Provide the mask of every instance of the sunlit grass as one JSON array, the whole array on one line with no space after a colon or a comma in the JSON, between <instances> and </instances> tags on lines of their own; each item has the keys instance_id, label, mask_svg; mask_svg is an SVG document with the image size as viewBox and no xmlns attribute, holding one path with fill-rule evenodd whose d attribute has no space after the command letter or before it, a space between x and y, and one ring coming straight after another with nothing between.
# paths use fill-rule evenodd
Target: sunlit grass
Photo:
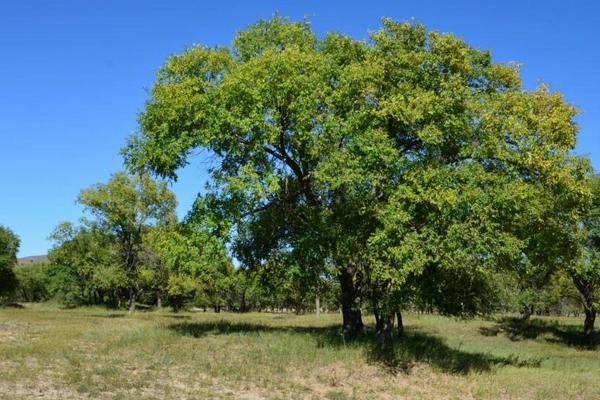
<instances>
[{"instance_id":1,"label":"sunlit grass","mask_svg":"<svg viewBox=\"0 0 600 400\"><path fill-rule=\"evenodd\" d=\"M577 345L569 335L577 330L581 321L574 319L540 319L524 326L514 319L464 321L432 315L405 315L407 336L395 342L393 356L382 356L370 336L353 343L345 343L339 331L340 316L336 314L323 315L259 314L140 312L133 314L96 308L65 310L46 305L29 305L23 310L0 309L0 398L13 399L43 398L60 399L80 398L107 399L299 398L312 399L432 398L517 399L600 399L600 352Z\"/></svg>"}]
</instances>

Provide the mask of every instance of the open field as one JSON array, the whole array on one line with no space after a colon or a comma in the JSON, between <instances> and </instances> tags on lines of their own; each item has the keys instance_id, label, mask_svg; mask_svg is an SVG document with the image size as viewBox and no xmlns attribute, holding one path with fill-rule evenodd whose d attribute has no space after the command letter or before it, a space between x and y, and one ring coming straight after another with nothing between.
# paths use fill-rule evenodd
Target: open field
<instances>
[{"instance_id":1,"label":"open field","mask_svg":"<svg viewBox=\"0 0 600 400\"><path fill-rule=\"evenodd\" d=\"M531 324L520 324L511 319L461 321L433 315L405 315L406 338L396 341L394 358L379 358L371 337L349 345L339 336L339 315L307 316L260 314L138 312L133 315L96 308L61 310L48 305L28 305L24 310L0 309L0 399L203 399L207 398L230 399L322 399L600 399L600 351L581 348L573 344L580 319L535 319Z\"/></svg>"}]
</instances>

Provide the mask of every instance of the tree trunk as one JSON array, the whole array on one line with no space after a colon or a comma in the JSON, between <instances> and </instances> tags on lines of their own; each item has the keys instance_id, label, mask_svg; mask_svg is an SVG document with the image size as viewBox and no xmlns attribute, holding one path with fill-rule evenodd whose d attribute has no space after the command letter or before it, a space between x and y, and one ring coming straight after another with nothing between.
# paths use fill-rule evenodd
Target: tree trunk
<instances>
[{"instance_id":1,"label":"tree trunk","mask_svg":"<svg viewBox=\"0 0 600 400\"><path fill-rule=\"evenodd\" d=\"M397 329L398 337L402 337L404 334L404 328L402 316L400 308L398 308L396 312L397 324Z\"/></svg>"},{"instance_id":2,"label":"tree trunk","mask_svg":"<svg viewBox=\"0 0 600 400\"><path fill-rule=\"evenodd\" d=\"M244 313L245 312L247 311L247 308L245 295L245 291L244 291L241 296L240 307L240 312Z\"/></svg>"},{"instance_id":3,"label":"tree trunk","mask_svg":"<svg viewBox=\"0 0 600 400\"><path fill-rule=\"evenodd\" d=\"M136 293L134 289L130 289L129 292L129 313L131 313L135 311L136 303L135 305L136 299Z\"/></svg>"},{"instance_id":4,"label":"tree trunk","mask_svg":"<svg viewBox=\"0 0 600 400\"><path fill-rule=\"evenodd\" d=\"M585 315L584 328L584 334L587 341L589 345L592 345L594 337L593 334L595 321L597 312L594 307L585 307L584 311Z\"/></svg>"},{"instance_id":5,"label":"tree trunk","mask_svg":"<svg viewBox=\"0 0 600 400\"><path fill-rule=\"evenodd\" d=\"M315 301L316 315L318 317L320 317L320 313L321 309L320 304L320 296L318 292L316 295Z\"/></svg>"},{"instance_id":6,"label":"tree trunk","mask_svg":"<svg viewBox=\"0 0 600 400\"><path fill-rule=\"evenodd\" d=\"M160 290L157 290L156 297L157 295L157 307L159 310L162 306L162 298Z\"/></svg>"},{"instance_id":7,"label":"tree trunk","mask_svg":"<svg viewBox=\"0 0 600 400\"><path fill-rule=\"evenodd\" d=\"M394 318L394 314L390 312L386 312L381 315L379 319L380 329L377 333L377 338L379 341L381 350L386 352L390 351L393 347L393 334Z\"/></svg>"},{"instance_id":8,"label":"tree trunk","mask_svg":"<svg viewBox=\"0 0 600 400\"><path fill-rule=\"evenodd\" d=\"M357 295L352 272L347 268L343 268L339 276L340 281L342 314L343 318L343 325L344 339L351 340L356 338L363 333L364 327L362 320L360 305L360 300Z\"/></svg>"},{"instance_id":9,"label":"tree trunk","mask_svg":"<svg viewBox=\"0 0 600 400\"><path fill-rule=\"evenodd\" d=\"M521 317L523 320L527 320L530 318L533 313L533 306L524 306L521 312Z\"/></svg>"}]
</instances>

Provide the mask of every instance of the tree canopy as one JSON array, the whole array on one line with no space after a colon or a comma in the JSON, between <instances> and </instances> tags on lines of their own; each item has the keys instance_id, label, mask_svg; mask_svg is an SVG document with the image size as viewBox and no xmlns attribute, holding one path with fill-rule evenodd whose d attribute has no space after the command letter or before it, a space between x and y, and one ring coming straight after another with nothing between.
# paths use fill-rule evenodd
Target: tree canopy
<instances>
[{"instance_id":1,"label":"tree canopy","mask_svg":"<svg viewBox=\"0 0 600 400\"><path fill-rule=\"evenodd\" d=\"M493 63L490 52L476 49L453 35L429 31L417 23L399 23L386 18L365 42L335 32L318 39L307 22L293 22L276 17L258 22L237 34L231 47L196 46L167 59L159 74L140 118L139 132L132 137L124 153L131 170L148 170L165 177L176 178L178 169L188 163L190 155L200 150L215 157L207 198L230 225L229 238L246 266L258 265L289 252L309 274L330 262L340 280L345 335L353 338L362 328L360 305L369 288L376 288L376 312L389 313L401 305L402 296L416 286L431 293L449 290L457 304L472 304L447 308L450 313L477 313L483 303L473 300L492 272L505 268L554 269L578 256L572 232L588 199L583 177L590 170L586 161L570 154L577 140L576 109L543 85L531 92L522 87L517 65ZM469 287L466 291L448 284L458 276ZM419 283L425 271L431 287Z\"/></svg>"}]
</instances>

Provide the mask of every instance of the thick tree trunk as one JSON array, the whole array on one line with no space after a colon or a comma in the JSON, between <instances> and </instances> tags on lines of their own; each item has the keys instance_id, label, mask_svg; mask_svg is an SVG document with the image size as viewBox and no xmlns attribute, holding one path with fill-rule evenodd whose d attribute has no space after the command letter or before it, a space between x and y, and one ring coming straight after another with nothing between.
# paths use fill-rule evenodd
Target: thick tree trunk
<instances>
[{"instance_id":1,"label":"thick tree trunk","mask_svg":"<svg viewBox=\"0 0 600 400\"><path fill-rule=\"evenodd\" d=\"M135 311L136 303L135 305L136 299L136 293L134 289L129 289L129 312L131 313Z\"/></svg>"},{"instance_id":2,"label":"thick tree trunk","mask_svg":"<svg viewBox=\"0 0 600 400\"><path fill-rule=\"evenodd\" d=\"M404 334L404 328L402 316L400 308L398 308L396 312L397 324L397 331L398 337L402 337Z\"/></svg>"},{"instance_id":3,"label":"thick tree trunk","mask_svg":"<svg viewBox=\"0 0 600 400\"><path fill-rule=\"evenodd\" d=\"M573 277L573 281L576 287L583 298L585 319L583 332L589 346L592 346L594 338L593 335L594 327L597 311L593 304L594 304L593 297L594 290L593 286L590 282L575 275Z\"/></svg>"},{"instance_id":4,"label":"thick tree trunk","mask_svg":"<svg viewBox=\"0 0 600 400\"><path fill-rule=\"evenodd\" d=\"M344 339L351 340L356 338L363 333L364 327L362 320L360 305L360 300L357 295L352 272L347 268L343 268L339 275L341 292L341 303L343 322L343 327Z\"/></svg>"},{"instance_id":5,"label":"thick tree trunk","mask_svg":"<svg viewBox=\"0 0 600 400\"><path fill-rule=\"evenodd\" d=\"M584 328L584 334L589 345L592 345L594 337L593 336L594 326L597 312L595 308L591 307L586 307L584 310L585 315Z\"/></svg>"}]
</instances>

